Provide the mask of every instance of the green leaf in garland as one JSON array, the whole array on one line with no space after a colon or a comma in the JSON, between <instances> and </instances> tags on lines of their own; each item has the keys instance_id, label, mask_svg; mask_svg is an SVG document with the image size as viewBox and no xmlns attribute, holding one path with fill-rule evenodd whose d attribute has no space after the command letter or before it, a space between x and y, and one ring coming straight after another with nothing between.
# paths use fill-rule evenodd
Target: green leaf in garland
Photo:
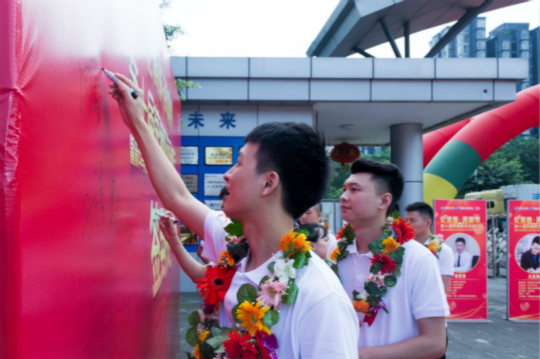
<instances>
[{"instance_id":1,"label":"green leaf in garland","mask_svg":"<svg viewBox=\"0 0 540 359\"><path fill-rule=\"evenodd\" d=\"M291 258L294 260L293 267L297 269L299 269L303 267L306 264L307 260L307 259L304 253L302 252L298 252Z\"/></svg>"},{"instance_id":2,"label":"green leaf in garland","mask_svg":"<svg viewBox=\"0 0 540 359\"><path fill-rule=\"evenodd\" d=\"M396 285L397 281L396 277L392 275L387 275L389 276L385 276L384 281L385 285L389 287L394 287Z\"/></svg>"},{"instance_id":3,"label":"green leaf in garland","mask_svg":"<svg viewBox=\"0 0 540 359\"><path fill-rule=\"evenodd\" d=\"M243 226L241 222L237 220L233 219L231 219L231 223L230 223L224 228L227 233L232 236L236 236L239 237L243 236Z\"/></svg>"},{"instance_id":4,"label":"green leaf in garland","mask_svg":"<svg viewBox=\"0 0 540 359\"><path fill-rule=\"evenodd\" d=\"M298 294L298 288L295 283L291 280L290 282L289 280L289 285L286 291L286 293L282 298L282 302L285 304L292 304L295 302L297 294Z\"/></svg>"},{"instance_id":5,"label":"green leaf in garland","mask_svg":"<svg viewBox=\"0 0 540 359\"><path fill-rule=\"evenodd\" d=\"M398 277L401 275L401 272L398 266L392 273L393 276L397 278Z\"/></svg>"},{"instance_id":6,"label":"green leaf in garland","mask_svg":"<svg viewBox=\"0 0 540 359\"><path fill-rule=\"evenodd\" d=\"M270 309L272 310L267 311L264 316L262 321L266 326L270 327L276 324L279 320L279 314L276 310Z\"/></svg>"},{"instance_id":7,"label":"green leaf in garland","mask_svg":"<svg viewBox=\"0 0 540 359\"><path fill-rule=\"evenodd\" d=\"M240 322L240 320L238 318L237 313L239 306L239 304L235 305L232 309L232 312L233 318L235 321L236 322Z\"/></svg>"},{"instance_id":8,"label":"green leaf in garland","mask_svg":"<svg viewBox=\"0 0 540 359\"><path fill-rule=\"evenodd\" d=\"M205 342L202 342L200 345L200 351L202 358L214 358L214 348L209 344Z\"/></svg>"},{"instance_id":9,"label":"green leaf in garland","mask_svg":"<svg viewBox=\"0 0 540 359\"><path fill-rule=\"evenodd\" d=\"M194 346L199 343L198 335L196 327L190 327L186 333L186 342L192 346Z\"/></svg>"},{"instance_id":10,"label":"green leaf in garland","mask_svg":"<svg viewBox=\"0 0 540 359\"><path fill-rule=\"evenodd\" d=\"M382 263L378 262L375 262L372 266L370 270L371 273L375 274L379 273L382 269Z\"/></svg>"},{"instance_id":11,"label":"green leaf in garland","mask_svg":"<svg viewBox=\"0 0 540 359\"><path fill-rule=\"evenodd\" d=\"M272 262L267 266L268 270L272 273L274 273L274 268L275 262L276 261Z\"/></svg>"},{"instance_id":12,"label":"green leaf in garland","mask_svg":"<svg viewBox=\"0 0 540 359\"><path fill-rule=\"evenodd\" d=\"M196 325L200 323L200 317L198 311L194 311L191 313L190 314L188 318L188 321L191 326L198 326Z\"/></svg>"},{"instance_id":13,"label":"green leaf in garland","mask_svg":"<svg viewBox=\"0 0 540 359\"><path fill-rule=\"evenodd\" d=\"M255 287L250 284L243 284L239 289L237 293L237 299L239 304L243 303L244 301L251 302L249 303L256 301L257 297L257 291Z\"/></svg>"},{"instance_id":14,"label":"green leaf in garland","mask_svg":"<svg viewBox=\"0 0 540 359\"><path fill-rule=\"evenodd\" d=\"M212 336L212 337L216 337L221 335L221 331L220 328L216 327L212 327L211 329L210 327L210 332Z\"/></svg>"}]
</instances>

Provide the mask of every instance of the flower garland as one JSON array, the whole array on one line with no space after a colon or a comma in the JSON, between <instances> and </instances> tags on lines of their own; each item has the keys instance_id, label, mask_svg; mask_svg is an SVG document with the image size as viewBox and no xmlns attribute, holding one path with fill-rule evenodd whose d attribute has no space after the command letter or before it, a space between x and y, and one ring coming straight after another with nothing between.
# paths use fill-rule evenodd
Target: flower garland
<instances>
[{"instance_id":1,"label":"flower garland","mask_svg":"<svg viewBox=\"0 0 540 359\"><path fill-rule=\"evenodd\" d=\"M353 290L352 300L354 309L358 312L364 313L364 323L366 321L370 327L381 309L388 313L386 306L383 301L383 297L387 293L388 287L392 287L396 285L397 279L401 274L400 270L404 254L406 249L401 245L414 237L414 230L404 218L400 217L398 212L394 212L392 216L384 227L382 236L368 245L369 249L373 255L372 262L369 273L364 284L364 290L360 292ZM337 233L338 243L337 247L330 255L331 260L336 262L332 264L332 268L338 275L338 263L347 257L349 253L346 248L350 245L354 243L355 235L354 228L348 223Z\"/></svg>"},{"instance_id":2,"label":"flower garland","mask_svg":"<svg viewBox=\"0 0 540 359\"><path fill-rule=\"evenodd\" d=\"M282 304L294 304L299 289L295 283L297 271L308 264L311 246L307 240L305 231L290 232L281 239L280 245L281 255L267 266L272 275L263 277L257 288L249 284L242 284L237 293L238 304L231 310L235 321L232 328L220 327L218 319L219 306L230 286L235 273L237 263L246 256L249 250L247 240L243 235L242 224L234 219L225 229L230 236L226 236L227 250L221 252L217 266L208 266L205 277L198 281L197 287L204 298L200 309L191 313L189 317L190 327L186 334L186 341L194 347L193 353L188 353L188 359L242 358L249 359L278 359L275 352L278 348L277 339L270 328L279 321L279 310Z\"/></svg>"},{"instance_id":3,"label":"flower garland","mask_svg":"<svg viewBox=\"0 0 540 359\"><path fill-rule=\"evenodd\" d=\"M439 258L439 254L442 249L442 244L444 243L444 239L442 235L440 234L435 235L432 233L430 233L430 237L429 242L425 244L425 247L431 251L437 258Z\"/></svg>"}]
</instances>

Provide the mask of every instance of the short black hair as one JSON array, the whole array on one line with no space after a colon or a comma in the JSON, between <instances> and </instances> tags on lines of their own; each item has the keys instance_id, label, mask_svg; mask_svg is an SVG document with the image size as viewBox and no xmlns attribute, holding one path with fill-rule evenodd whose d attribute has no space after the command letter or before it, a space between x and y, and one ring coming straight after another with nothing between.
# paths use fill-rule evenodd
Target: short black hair
<instances>
[{"instance_id":1,"label":"short black hair","mask_svg":"<svg viewBox=\"0 0 540 359\"><path fill-rule=\"evenodd\" d=\"M392 194L392 201L387 210L387 215L393 212L397 205L397 203L401 197L404 186L404 180L400 170L396 165L389 163L384 163L361 158L352 163L351 169L351 174L362 173L370 173L375 184L376 189L379 194L388 192Z\"/></svg>"},{"instance_id":2,"label":"short black hair","mask_svg":"<svg viewBox=\"0 0 540 359\"><path fill-rule=\"evenodd\" d=\"M301 230L306 230L308 231L307 240L314 243L318 241L319 237L319 235L322 230L322 234L321 238L322 238L328 235L328 230L325 226L318 223L308 222L303 224L298 228Z\"/></svg>"},{"instance_id":3,"label":"short black hair","mask_svg":"<svg viewBox=\"0 0 540 359\"><path fill-rule=\"evenodd\" d=\"M540 244L540 236L535 236L532 241L531 245L535 243L538 244Z\"/></svg>"},{"instance_id":4,"label":"short black hair","mask_svg":"<svg viewBox=\"0 0 540 359\"><path fill-rule=\"evenodd\" d=\"M434 213L432 208L427 204L423 202L415 202L406 206L405 210L408 212L414 212L412 211L418 212L425 218L427 217L431 219L433 223L434 215Z\"/></svg>"},{"instance_id":5,"label":"short black hair","mask_svg":"<svg viewBox=\"0 0 540 359\"><path fill-rule=\"evenodd\" d=\"M325 141L321 134L313 128L305 124L288 122L274 122L263 124L252 130L245 139L245 143L254 143L260 145L256 154L258 174L268 171L276 171L279 175L283 190L283 206L286 212L290 214L292 218L298 218L309 208L320 201L326 189L328 179L329 165L325 149Z\"/></svg>"},{"instance_id":6,"label":"short black hair","mask_svg":"<svg viewBox=\"0 0 540 359\"><path fill-rule=\"evenodd\" d=\"M458 237L455 241L455 243L462 242L465 246L466 244L466 242L464 238L462 237Z\"/></svg>"}]
</instances>

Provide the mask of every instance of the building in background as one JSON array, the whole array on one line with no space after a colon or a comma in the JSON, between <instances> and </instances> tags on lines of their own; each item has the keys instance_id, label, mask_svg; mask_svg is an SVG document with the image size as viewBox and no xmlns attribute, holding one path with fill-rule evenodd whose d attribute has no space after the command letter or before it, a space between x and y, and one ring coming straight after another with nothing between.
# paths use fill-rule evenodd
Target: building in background
<instances>
[{"instance_id":1,"label":"building in background","mask_svg":"<svg viewBox=\"0 0 540 359\"><path fill-rule=\"evenodd\" d=\"M486 17L479 17L474 20L463 30L447 45L434 57L475 57L482 58L486 57ZM452 28L449 26L434 36L430 42L431 48Z\"/></svg>"},{"instance_id":2,"label":"building in background","mask_svg":"<svg viewBox=\"0 0 540 359\"><path fill-rule=\"evenodd\" d=\"M474 20L437 54L436 57L466 57L477 58L490 57L513 58L525 58L529 59L529 77L516 84L517 92L539 83L538 69L539 67L539 27L529 31L529 23L505 23L500 25L489 33L489 37L486 37L486 21L485 17L479 17ZM435 44L448 32L451 27L449 26L434 36L430 42L431 47Z\"/></svg>"},{"instance_id":3,"label":"building in background","mask_svg":"<svg viewBox=\"0 0 540 359\"><path fill-rule=\"evenodd\" d=\"M529 59L529 78L517 83L517 90L519 91L538 83L538 67L534 68L532 53L538 53L538 41L535 45L531 40L531 36L528 23L503 23L490 32L487 42L487 57L516 58L525 58ZM536 82L533 80L536 76Z\"/></svg>"}]
</instances>

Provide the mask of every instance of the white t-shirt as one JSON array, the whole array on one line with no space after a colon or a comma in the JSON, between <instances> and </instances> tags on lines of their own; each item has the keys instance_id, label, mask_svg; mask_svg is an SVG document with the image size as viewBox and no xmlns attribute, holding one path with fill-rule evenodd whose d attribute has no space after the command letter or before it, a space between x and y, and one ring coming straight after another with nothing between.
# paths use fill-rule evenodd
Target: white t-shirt
<instances>
[{"instance_id":1,"label":"white t-shirt","mask_svg":"<svg viewBox=\"0 0 540 359\"><path fill-rule=\"evenodd\" d=\"M436 258L429 250L415 240L411 240L403 244L405 251L401 268L401 274L397 279L397 284L393 287L388 288L387 294L382 298L389 313L380 310L371 326L363 321L364 313L357 313L359 319L362 323L359 334L358 347L384 345L396 343L420 335L416 320L431 317L444 317L450 314ZM373 254L369 252L361 254L357 252L356 241L346 248L351 253L339 263L339 273L346 292L352 298L353 289L363 293L365 279L369 273Z\"/></svg>"},{"instance_id":2,"label":"white t-shirt","mask_svg":"<svg viewBox=\"0 0 540 359\"><path fill-rule=\"evenodd\" d=\"M308 266L297 272L296 284L298 288L298 295L295 303L291 305L282 305L279 312L280 318L278 323L271 328L277 338L279 347L276 352L278 357L286 359L303 358L307 359L340 358L358 358L357 348L358 326L353 307L338 279L325 262L313 253ZM236 294L241 285L248 283L256 287L264 275L271 275L266 266L281 254L280 250L265 263L252 271L245 272L247 257L241 260L225 298L220 315L220 324L231 328L233 322L231 310L237 303ZM205 249L209 248L206 253L219 253L221 248L225 248L225 232L223 228L223 222L214 211L205 218L204 235Z\"/></svg>"},{"instance_id":3,"label":"white t-shirt","mask_svg":"<svg viewBox=\"0 0 540 359\"><path fill-rule=\"evenodd\" d=\"M455 272L466 272L472 269L472 256L469 251L464 250L461 254L456 252L454 256L454 263L455 269L454 267Z\"/></svg>"},{"instance_id":4,"label":"white t-shirt","mask_svg":"<svg viewBox=\"0 0 540 359\"><path fill-rule=\"evenodd\" d=\"M449 246L442 242L441 249L438 254L438 262L441 275L446 275L453 276L454 272L454 255L452 250ZM429 237L424 244L427 245L431 240Z\"/></svg>"}]
</instances>

